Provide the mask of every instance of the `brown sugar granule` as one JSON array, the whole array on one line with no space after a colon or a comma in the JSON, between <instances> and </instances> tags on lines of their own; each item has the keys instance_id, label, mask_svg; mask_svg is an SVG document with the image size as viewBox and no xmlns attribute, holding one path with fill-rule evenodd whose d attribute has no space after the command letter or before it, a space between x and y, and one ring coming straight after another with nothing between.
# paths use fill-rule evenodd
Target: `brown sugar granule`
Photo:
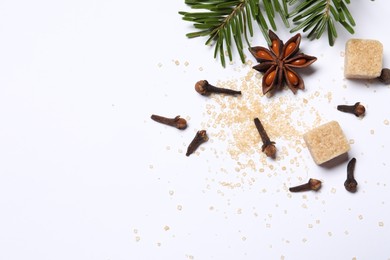
<instances>
[{"instance_id":1,"label":"brown sugar granule","mask_svg":"<svg viewBox=\"0 0 390 260\"><path fill-rule=\"evenodd\" d=\"M276 168L269 170L273 171L280 168L279 163L285 158L296 157L295 151L300 151L307 145L300 141L302 134L310 129L312 125L319 125L323 119L316 108L317 102L310 102L313 100L318 100L327 101L328 97L313 94L303 97L285 95L284 93L280 93L270 98L265 98L258 83L260 74L253 70L249 70L243 77L234 80L218 81L214 84L219 87L241 90L242 96L238 99L229 98L225 96L215 95L211 96L205 106L205 110L204 115L206 119L202 124L202 128L211 128L210 135L215 141L220 141L227 146L225 152L238 163L239 171L246 169L257 171L264 172L264 167L268 168L269 164L275 164ZM280 150L275 161L270 162L261 150L261 140L258 132L252 121L257 117L261 118L269 136L280 145ZM247 162L254 160L255 166ZM300 154L299 159L304 155ZM247 66L252 66L249 62ZM289 93L287 89L283 91ZM305 118L305 120L300 120L300 118ZM222 155L220 150L218 154Z\"/></svg>"}]
</instances>

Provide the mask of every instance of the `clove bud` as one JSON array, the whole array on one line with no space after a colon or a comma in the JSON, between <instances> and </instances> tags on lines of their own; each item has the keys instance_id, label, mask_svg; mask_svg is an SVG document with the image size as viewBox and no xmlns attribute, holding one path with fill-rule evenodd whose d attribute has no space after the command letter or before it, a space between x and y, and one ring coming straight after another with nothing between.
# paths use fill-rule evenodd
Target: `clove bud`
<instances>
[{"instance_id":1,"label":"clove bud","mask_svg":"<svg viewBox=\"0 0 390 260\"><path fill-rule=\"evenodd\" d=\"M276 151L275 142L271 141L263 126L261 122L258 118L255 118L254 121L256 127L258 131L263 143L262 148L262 152L264 152L265 153L267 157L275 158L276 154Z\"/></svg>"},{"instance_id":2,"label":"clove bud","mask_svg":"<svg viewBox=\"0 0 390 260\"><path fill-rule=\"evenodd\" d=\"M178 129L182 130L186 129L187 125L187 121L179 116L177 116L173 118L169 118L157 115L152 115L151 118L153 120L160 123L174 127Z\"/></svg>"},{"instance_id":3,"label":"clove bud","mask_svg":"<svg viewBox=\"0 0 390 260\"><path fill-rule=\"evenodd\" d=\"M188 156L195 152L198 147L203 143L208 141L209 139L207 135L206 130L201 130L197 132L194 138L190 144L189 145L187 149L186 156Z\"/></svg>"},{"instance_id":4,"label":"clove bud","mask_svg":"<svg viewBox=\"0 0 390 260\"><path fill-rule=\"evenodd\" d=\"M357 117L364 116L365 112L365 107L359 102L357 102L353 105L338 105L336 109L342 112L351 113L355 115Z\"/></svg>"},{"instance_id":5,"label":"clove bud","mask_svg":"<svg viewBox=\"0 0 390 260\"><path fill-rule=\"evenodd\" d=\"M211 94L212 93L216 93L232 95L241 95L241 91L237 91L229 89L216 87L210 84L209 84L207 80L201 80L195 83L195 89L199 94L207 96Z\"/></svg>"},{"instance_id":6,"label":"clove bud","mask_svg":"<svg viewBox=\"0 0 390 260\"><path fill-rule=\"evenodd\" d=\"M344 184L346 190L353 193L357 191L357 186L358 184L354 177L354 172L356 161L355 157L354 159L353 157L349 162L347 166L347 178Z\"/></svg>"},{"instance_id":7,"label":"clove bud","mask_svg":"<svg viewBox=\"0 0 390 260\"><path fill-rule=\"evenodd\" d=\"M322 184L320 180L310 178L308 182L304 184L293 187L290 187L289 190L290 192L294 192L311 191L309 190L317 191L320 189Z\"/></svg>"},{"instance_id":8,"label":"clove bud","mask_svg":"<svg viewBox=\"0 0 390 260\"><path fill-rule=\"evenodd\" d=\"M381 75L377 78L379 78L379 80L385 84L390 84L390 69L386 68L384 68L383 70L382 68Z\"/></svg>"}]
</instances>

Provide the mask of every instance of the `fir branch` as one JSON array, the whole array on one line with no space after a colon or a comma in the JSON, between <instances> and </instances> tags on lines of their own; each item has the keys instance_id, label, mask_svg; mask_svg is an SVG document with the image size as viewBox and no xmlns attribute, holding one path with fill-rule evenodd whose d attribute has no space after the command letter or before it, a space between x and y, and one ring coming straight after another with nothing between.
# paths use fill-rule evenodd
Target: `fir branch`
<instances>
[{"instance_id":1,"label":"fir branch","mask_svg":"<svg viewBox=\"0 0 390 260\"><path fill-rule=\"evenodd\" d=\"M188 33L187 37L191 38L203 36L207 36L206 45L215 44L214 57L215 59L218 55L223 66L226 67L225 50L231 62L233 60L232 51L232 44L233 40L242 63L245 63L245 59L243 37L249 47L248 35L252 37L254 32L253 25L253 21L257 22L266 40L269 42L268 33L269 26L264 16L264 9L269 23L273 29L276 29L276 24L274 20L276 12L280 14L286 25L288 25L287 16L287 11L285 5L280 5L279 0L263 0L264 7L263 11L260 7L258 0L233 0L229 1L221 0L187 0L184 2L193 9L202 9L206 11L202 12L178 12L183 16L183 20L192 22L197 31Z\"/></svg>"},{"instance_id":2,"label":"fir branch","mask_svg":"<svg viewBox=\"0 0 390 260\"><path fill-rule=\"evenodd\" d=\"M305 0L292 11L289 15L293 22L297 24L290 32L295 32L302 30L305 32L309 31L308 36L309 39L319 39L326 30L328 37L329 45L333 46L338 35L337 34L335 23L341 24L349 33L353 34L354 32L353 27L355 26L355 22L346 5L351 1L347 0ZM291 4L294 0L290 0Z\"/></svg>"},{"instance_id":3,"label":"fir branch","mask_svg":"<svg viewBox=\"0 0 390 260\"><path fill-rule=\"evenodd\" d=\"M196 31L186 34L188 38L200 37L207 36L206 45L210 45L214 44L214 58L219 58L223 66L226 67L226 54L231 62L233 59L232 48L236 48L242 63L245 63L244 44L243 39L250 48L248 36L252 37L254 33L254 29L253 22L256 22L266 41L270 44L268 33L269 28L277 30L275 19L277 13L283 22L284 26L288 28L290 18L295 25L291 32L299 31L308 32L307 36L311 39L319 39L327 29L328 34L329 44L333 45L337 36L336 23L341 24L349 33L354 33L355 22L347 7L351 0L227 0L185 0L185 3L195 12L179 12L183 19L192 23ZM295 9L289 13L288 7L294 5Z\"/></svg>"}]
</instances>

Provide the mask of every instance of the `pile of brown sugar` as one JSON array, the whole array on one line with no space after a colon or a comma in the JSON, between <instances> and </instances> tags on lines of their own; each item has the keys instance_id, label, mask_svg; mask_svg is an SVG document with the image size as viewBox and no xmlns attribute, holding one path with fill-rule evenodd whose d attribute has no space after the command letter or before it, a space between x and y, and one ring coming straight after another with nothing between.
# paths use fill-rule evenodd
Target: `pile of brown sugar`
<instances>
[{"instance_id":1,"label":"pile of brown sugar","mask_svg":"<svg viewBox=\"0 0 390 260\"><path fill-rule=\"evenodd\" d=\"M317 99L324 98L330 103L331 96L330 92L322 97L317 90L314 94L306 95L292 95L285 89L271 98L264 97L260 89L261 74L253 70L249 70L246 75L237 80L218 81L215 86L241 90L242 96L234 98L224 95L212 95L206 105L205 120L201 126L208 129L211 137L227 143L227 152L231 158L236 161L238 171L249 167L253 170L262 171L266 168L273 168L273 165L277 164L286 159L290 159L290 164L297 164L299 160L298 156L302 150L306 147L302 137L303 134L314 126L320 125L323 121L320 114L314 105ZM262 142L258 132L253 122L256 117L260 118L271 140L275 142L278 150L276 160L271 160L264 155L261 151ZM247 66L251 66L249 61Z\"/></svg>"}]
</instances>

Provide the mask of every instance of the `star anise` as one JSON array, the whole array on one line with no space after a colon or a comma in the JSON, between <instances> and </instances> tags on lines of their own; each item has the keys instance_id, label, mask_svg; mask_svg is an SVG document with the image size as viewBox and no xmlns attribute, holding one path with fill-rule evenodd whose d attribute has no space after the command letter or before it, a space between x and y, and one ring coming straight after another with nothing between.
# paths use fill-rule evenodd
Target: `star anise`
<instances>
[{"instance_id":1,"label":"star anise","mask_svg":"<svg viewBox=\"0 0 390 260\"><path fill-rule=\"evenodd\" d=\"M263 47L258 46L249 48L249 50L260 64L258 64L252 68L258 71L264 73L262 80L262 88L263 94L265 94L272 90L283 88L283 82L285 82L291 91L295 94L298 89L304 89L304 84L303 80L300 76L294 69L297 68L306 68L317 60L317 58L313 56L309 56L299 52L299 47L301 39L301 35L298 33L284 44L275 33L269 30L269 36L272 43L269 47L269 50Z\"/></svg>"}]
</instances>

